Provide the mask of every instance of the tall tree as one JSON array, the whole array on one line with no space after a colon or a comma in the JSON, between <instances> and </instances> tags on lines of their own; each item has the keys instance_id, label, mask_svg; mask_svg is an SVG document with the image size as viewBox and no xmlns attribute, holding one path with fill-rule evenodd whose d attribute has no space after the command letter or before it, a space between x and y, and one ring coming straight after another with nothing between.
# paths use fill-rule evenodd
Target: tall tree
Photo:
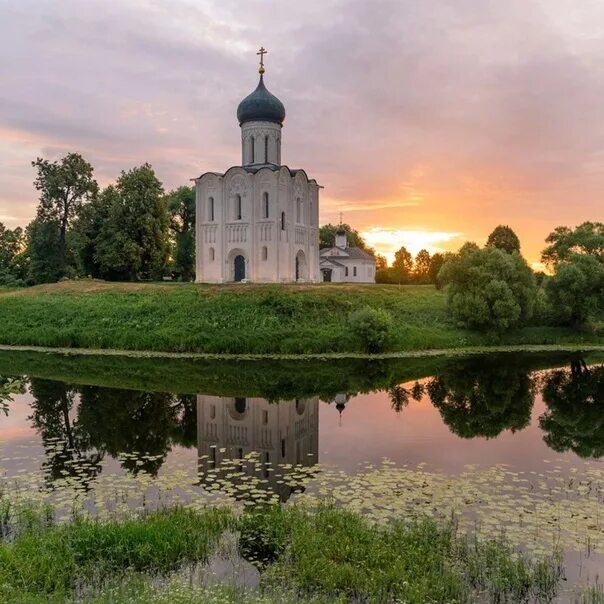
<instances>
[{"instance_id":1,"label":"tall tree","mask_svg":"<svg viewBox=\"0 0 604 604\"><path fill-rule=\"evenodd\" d=\"M584 222L573 230L562 226L558 227L547 237L546 241L549 245L542 251L542 261L549 266L555 268L559 263L570 259L572 255L586 255L593 256L599 263L604 263L604 223L598 222Z\"/></svg>"},{"instance_id":2,"label":"tall tree","mask_svg":"<svg viewBox=\"0 0 604 604\"><path fill-rule=\"evenodd\" d=\"M27 252L28 260L27 281L34 284L55 282L62 276L57 252L60 238L60 226L57 220L43 221L36 217L26 228Z\"/></svg>"},{"instance_id":3,"label":"tall tree","mask_svg":"<svg viewBox=\"0 0 604 604\"><path fill-rule=\"evenodd\" d=\"M384 255L380 254L377 254L375 258L376 260L376 270L380 270L387 269L388 265L387 259Z\"/></svg>"},{"instance_id":4,"label":"tall tree","mask_svg":"<svg viewBox=\"0 0 604 604\"><path fill-rule=\"evenodd\" d=\"M39 157L31 165L37 169L37 176L33 186L40 192L40 201L37 214L38 220L42 222L57 222L59 229L59 237L56 251L59 277L66 273L66 250L67 232L72 222L79 212L84 202L95 196L99 188L93 177L93 168L82 156L76 153L70 153L54 163Z\"/></svg>"},{"instance_id":5,"label":"tall tree","mask_svg":"<svg viewBox=\"0 0 604 604\"><path fill-rule=\"evenodd\" d=\"M428 283L430 279L430 272L431 258L429 252L423 248L416 255L413 274L415 279L418 283Z\"/></svg>"},{"instance_id":6,"label":"tall tree","mask_svg":"<svg viewBox=\"0 0 604 604\"><path fill-rule=\"evenodd\" d=\"M0 222L0 284L19 284L24 277L24 265L23 258L26 246L25 235L22 228L18 227L13 230L7 228Z\"/></svg>"},{"instance_id":7,"label":"tall tree","mask_svg":"<svg viewBox=\"0 0 604 604\"><path fill-rule=\"evenodd\" d=\"M167 195L167 204L170 215L170 228L173 232L175 241L174 259L175 269L180 273L182 281L190 281L193 275L195 260L195 192L194 187L182 186Z\"/></svg>"},{"instance_id":8,"label":"tall tree","mask_svg":"<svg viewBox=\"0 0 604 604\"><path fill-rule=\"evenodd\" d=\"M161 182L157 178L153 169L148 163L127 172L122 173L115 186L115 195L112 201L108 219L104 223L98 236L95 259L99 264L101 270L108 278L130 280L142 277L158 277L166 263L169 251L169 216Z\"/></svg>"},{"instance_id":9,"label":"tall tree","mask_svg":"<svg viewBox=\"0 0 604 604\"><path fill-rule=\"evenodd\" d=\"M491 232L487 240L487 247L495 247L509 253L517 252L520 253L520 241L516 234L509 226L503 225L499 225Z\"/></svg>"},{"instance_id":10,"label":"tall tree","mask_svg":"<svg viewBox=\"0 0 604 604\"><path fill-rule=\"evenodd\" d=\"M413 258L409 251L403 246L395 253L395 257L391 268L395 281L401 283L408 281L413 270Z\"/></svg>"}]
</instances>

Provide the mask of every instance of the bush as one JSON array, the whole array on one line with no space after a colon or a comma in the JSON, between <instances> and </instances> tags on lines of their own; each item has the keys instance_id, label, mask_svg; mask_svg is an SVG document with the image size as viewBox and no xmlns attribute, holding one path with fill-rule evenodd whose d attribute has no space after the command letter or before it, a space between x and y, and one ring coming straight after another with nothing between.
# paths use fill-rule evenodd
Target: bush
<instances>
[{"instance_id":1,"label":"bush","mask_svg":"<svg viewBox=\"0 0 604 604\"><path fill-rule=\"evenodd\" d=\"M535 276L523 257L516 253L509 254L495 247L480 249L467 247L444 265L439 274L439 280L448 287L448 305L451 314L458 324L471 329L500 332L525 324L533 316L536 293Z\"/></svg>"},{"instance_id":2,"label":"bush","mask_svg":"<svg viewBox=\"0 0 604 604\"><path fill-rule=\"evenodd\" d=\"M361 343L365 352L371 353L378 353L384 351L389 340L392 321L390 314L386 311L382 309L376 309L369 307L364 307L350 314L349 321L352 333Z\"/></svg>"}]
</instances>

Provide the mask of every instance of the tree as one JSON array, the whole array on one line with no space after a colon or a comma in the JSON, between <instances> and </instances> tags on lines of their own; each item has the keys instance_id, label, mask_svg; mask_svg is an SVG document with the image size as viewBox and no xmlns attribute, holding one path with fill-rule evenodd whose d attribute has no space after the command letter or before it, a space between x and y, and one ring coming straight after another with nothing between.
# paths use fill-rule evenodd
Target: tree
<instances>
[{"instance_id":1,"label":"tree","mask_svg":"<svg viewBox=\"0 0 604 604\"><path fill-rule=\"evenodd\" d=\"M431 256L429 270L428 274L429 282L435 284L438 290L441 286L441 285L438 279L439 272L446 261L454 256L452 253L436 253Z\"/></svg>"},{"instance_id":2,"label":"tree","mask_svg":"<svg viewBox=\"0 0 604 604\"><path fill-rule=\"evenodd\" d=\"M542 251L542 261L550 267L554 268L561 262L568 260L577 255L587 255L592 256L599 262L604 264L604 223L598 222L584 222L573 230L567 227L559 226L547 237L546 241L549 245Z\"/></svg>"},{"instance_id":3,"label":"tree","mask_svg":"<svg viewBox=\"0 0 604 604\"><path fill-rule=\"evenodd\" d=\"M195 191L193 187L183 186L167 194L167 205L170 216L170 227L174 235L175 241L174 262L176 272L180 273L182 281L191 281L194 272L195 256Z\"/></svg>"},{"instance_id":4,"label":"tree","mask_svg":"<svg viewBox=\"0 0 604 604\"><path fill-rule=\"evenodd\" d=\"M388 266L387 259L384 255L378 254L377 254L375 258L376 258L376 270L380 270L387 269Z\"/></svg>"},{"instance_id":5,"label":"tree","mask_svg":"<svg viewBox=\"0 0 604 604\"><path fill-rule=\"evenodd\" d=\"M429 252L423 249L418 252L415 259L413 275L415 280L419 283L428 283L430 278L430 272L431 258Z\"/></svg>"},{"instance_id":6,"label":"tree","mask_svg":"<svg viewBox=\"0 0 604 604\"><path fill-rule=\"evenodd\" d=\"M408 281L413 270L413 258L406 248L403 246L395 253L395 257L392 266L392 273L397 282L402 283Z\"/></svg>"},{"instance_id":7,"label":"tree","mask_svg":"<svg viewBox=\"0 0 604 604\"><path fill-rule=\"evenodd\" d=\"M142 277L158 277L166 263L169 251L169 218L162 185L149 163L125 172L123 171L115 186L108 218L104 223L98 236L95 257L103 274L109 278L121 280L132 280Z\"/></svg>"},{"instance_id":8,"label":"tree","mask_svg":"<svg viewBox=\"0 0 604 604\"><path fill-rule=\"evenodd\" d=\"M495 247L509 253L515 252L520 253L520 241L516 234L509 226L503 225L499 225L492 231L487 240L487 247Z\"/></svg>"},{"instance_id":9,"label":"tree","mask_svg":"<svg viewBox=\"0 0 604 604\"><path fill-rule=\"evenodd\" d=\"M369 246L359 232L347 224L335 225L330 223L320 227L319 232L320 248L329 248L335 246L335 240L336 232L341 228L346 231L347 240L349 247L358 247L375 256L375 250Z\"/></svg>"},{"instance_id":10,"label":"tree","mask_svg":"<svg viewBox=\"0 0 604 604\"><path fill-rule=\"evenodd\" d=\"M98 186L93 177L93 167L77 153L70 153L60 160L53 162L39 158L31 164L37 169L37 176L33 186L40 192L40 202L38 208L37 217L39 221L44 223L49 222L57 224L59 229L59 238L56 252L59 278L66 274L66 251L67 231L78 214L84 202L94 197L98 190Z\"/></svg>"},{"instance_id":11,"label":"tree","mask_svg":"<svg viewBox=\"0 0 604 604\"><path fill-rule=\"evenodd\" d=\"M25 276L24 255L26 243L24 231L19 227L13 230L7 228L0 222L0 284L9 285L17 285L22 283Z\"/></svg>"},{"instance_id":12,"label":"tree","mask_svg":"<svg viewBox=\"0 0 604 604\"><path fill-rule=\"evenodd\" d=\"M59 256L57 252L60 239L60 226L57 220L43 221L36 217L26 228L27 252L28 260L27 281L34 284L55 282L62 276Z\"/></svg>"},{"instance_id":13,"label":"tree","mask_svg":"<svg viewBox=\"0 0 604 604\"><path fill-rule=\"evenodd\" d=\"M524 324L533 316L536 294L536 286L533 272L522 257L518 253L509 254L495 247L489 247L482 249L467 248L444 265L439 274L439 279L448 286L448 311L459 325L472 329L499 332Z\"/></svg>"},{"instance_id":14,"label":"tree","mask_svg":"<svg viewBox=\"0 0 604 604\"><path fill-rule=\"evenodd\" d=\"M557 262L555 275L546 282L546 289L550 306L560 322L575 328L579 328L604 309L604 263L599 262L594 256L577 254L572 253L567 259Z\"/></svg>"}]
</instances>

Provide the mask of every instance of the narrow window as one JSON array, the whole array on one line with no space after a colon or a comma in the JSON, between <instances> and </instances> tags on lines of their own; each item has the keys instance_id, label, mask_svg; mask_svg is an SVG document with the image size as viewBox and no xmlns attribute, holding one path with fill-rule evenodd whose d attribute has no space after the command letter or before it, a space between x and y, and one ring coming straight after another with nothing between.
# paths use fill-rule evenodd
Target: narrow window
<instances>
[{"instance_id":1,"label":"narrow window","mask_svg":"<svg viewBox=\"0 0 604 604\"><path fill-rule=\"evenodd\" d=\"M268 250L266 246L265 245L262 249L262 260L265 261L267 260L268 256Z\"/></svg>"},{"instance_id":2,"label":"narrow window","mask_svg":"<svg viewBox=\"0 0 604 604\"><path fill-rule=\"evenodd\" d=\"M269 218L269 196L268 192L264 192L263 195L263 209L262 216L265 220Z\"/></svg>"},{"instance_id":3,"label":"narrow window","mask_svg":"<svg viewBox=\"0 0 604 604\"><path fill-rule=\"evenodd\" d=\"M255 163L255 138L253 137L251 137L252 151L252 163Z\"/></svg>"},{"instance_id":4,"label":"narrow window","mask_svg":"<svg viewBox=\"0 0 604 604\"><path fill-rule=\"evenodd\" d=\"M237 220L241 220L242 218L242 199L240 194L235 195L235 219Z\"/></svg>"},{"instance_id":5,"label":"narrow window","mask_svg":"<svg viewBox=\"0 0 604 604\"><path fill-rule=\"evenodd\" d=\"M216 415L216 405L211 405L210 412L210 419L213 420L215 419Z\"/></svg>"},{"instance_id":6,"label":"narrow window","mask_svg":"<svg viewBox=\"0 0 604 604\"><path fill-rule=\"evenodd\" d=\"M209 197L208 202L208 220L212 223L215 219L215 212L214 199L213 197Z\"/></svg>"},{"instance_id":7,"label":"narrow window","mask_svg":"<svg viewBox=\"0 0 604 604\"><path fill-rule=\"evenodd\" d=\"M281 215L281 230L284 231L285 231L286 227L285 216L285 212L282 212Z\"/></svg>"},{"instance_id":8,"label":"narrow window","mask_svg":"<svg viewBox=\"0 0 604 604\"><path fill-rule=\"evenodd\" d=\"M281 456L284 458L286 454L286 441L285 439L281 439Z\"/></svg>"},{"instance_id":9,"label":"narrow window","mask_svg":"<svg viewBox=\"0 0 604 604\"><path fill-rule=\"evenodd\" d=\"M243 459L243 450L244 449L240 448L239 447L238 452L239 459Z\"/></svg>"},{"instance_id":10,"label":"narrow window","mask_svg":"<svg viewBox=\"0 0 604 604\"><path fill-rule=\"evenodd\" d=\"M264 426L268 424L269 415L267 410L263 410L262 422Z\"/></svg>"},{"instance_id":11,"label":"narrow window","mask_svg":"<svg viewBox=\"0 0 604 604\"><path fill-rule=\"evenodd\" d=\"M264 147L265 163L268 163L268 136L265 136L264 143Z\"/></svg>"},{"instance_id":12,"label":"narrow window","mask_svg":"<svg viewBox=\"0 0 604 604\"><path fill-rule=\"evenodd\" d=\"M353 276L356 277L357 275L357 268L355 265L353 268Z\"/></svg>"},{"instance_id":13,"label":"narrow window","mask_svg":"<svg viewBox=\"0 0 604 604\"><path fill-rule=\"evenodd\" d=\"M299 223L301 222L301 202L300 198L297 198L296 203L296 222Z\"/></svg>"},{"instance_id":14,"label":"narrow window","mask_svg":"<svg viewBox=\"0 0 604 604\"><path fill-rule=\"evenodd\" d=\"M215 249L212 247L210 247L209 250L209 259L212 263L215 259Z\"/></svg>"},{"instance_id":15,"label":"narrow window","mask_svg":"<svg viewBox=\"0 0 604 604\"><path fill-rule=\"evenodd\" d=\"M345 267L345 276L348 277L349 275L349 268L347 267Z\"/></svg>"}]
</instances>

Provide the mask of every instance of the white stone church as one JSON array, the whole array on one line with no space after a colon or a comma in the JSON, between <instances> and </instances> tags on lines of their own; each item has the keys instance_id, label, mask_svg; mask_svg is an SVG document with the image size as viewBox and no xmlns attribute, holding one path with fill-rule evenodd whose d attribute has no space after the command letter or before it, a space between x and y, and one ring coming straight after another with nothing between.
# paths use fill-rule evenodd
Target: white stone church
<instances>
[{"instance_id":1,"label":"white stone church","mask_svg":"<svg viewBox=\"0 0 604 604\"><path fill-rule=\"evenodd\" d=\"M260 49L260 78L257 88L238 105L237 116L241 130L242 165L229 168L225 173L208 172L196 179L196 282L216 283L249 281L260 282L313 282L321 280L319 246L319 185L301 169L292 169L281 163L282 128L286 112L281 101L267 90L264 83L263 49Z\"/></svg>"}]
</instances>

